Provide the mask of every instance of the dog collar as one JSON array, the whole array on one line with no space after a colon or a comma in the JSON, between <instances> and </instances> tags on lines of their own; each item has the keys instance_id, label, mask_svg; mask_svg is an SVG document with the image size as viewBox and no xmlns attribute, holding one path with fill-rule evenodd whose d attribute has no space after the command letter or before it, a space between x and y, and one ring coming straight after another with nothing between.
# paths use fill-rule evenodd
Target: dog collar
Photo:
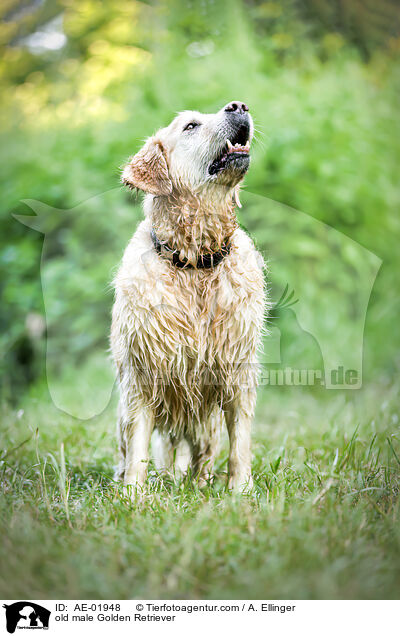
<instances>
[{"instance_id":1,"label":"dog collar","mask_svg":"<svg viewBox=\"0 0 400 636\"><path fill-rule=\"evenodd\" d=\"M216 252L199 255L196 266L192 265L186 258L180 259L179 254L179 250L175 250L172 248L165 242L160 241L156 235L154 228L151 231L151 236L156 252L160 254L163 247L172 257L172 262L176 267L190 269L196 267L196 269L210 269L216 267L225 257L229 255L231 248L231 243L224 243L221 247L220 251Z\"/></svg>"}]
</instances>

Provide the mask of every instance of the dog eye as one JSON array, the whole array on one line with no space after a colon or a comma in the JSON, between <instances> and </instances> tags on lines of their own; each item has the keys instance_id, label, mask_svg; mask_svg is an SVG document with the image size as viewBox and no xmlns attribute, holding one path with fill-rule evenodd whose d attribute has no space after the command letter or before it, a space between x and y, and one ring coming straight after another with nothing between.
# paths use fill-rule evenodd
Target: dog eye
<instances>
[{"instance_id":1,"label":"dog eye","mask_svg":"<svg viewBox=\"0 0 400 636\"><path fill-rule=\"evenodd\" d=\"M197 122L190 122L184 127L183 131L190 130L191 130L201 125Z\"/></svg>"}]
</instances>

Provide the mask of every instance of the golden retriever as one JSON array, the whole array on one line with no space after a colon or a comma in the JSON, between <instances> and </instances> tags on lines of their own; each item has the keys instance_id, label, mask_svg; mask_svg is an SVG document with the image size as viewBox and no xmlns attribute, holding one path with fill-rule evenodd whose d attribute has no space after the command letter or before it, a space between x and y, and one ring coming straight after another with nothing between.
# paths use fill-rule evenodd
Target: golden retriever
<instances>
[{"instance_id":1,"label":"golden retriever","mask_svg":"<svg viewBox=\"0 0 400 636\"><path fill-rule=\"evenodd\" d=\"M239 186L249 166L254 123L244 102L232 101L215 114L204 114L194 111L181 112L169 126L158 131L128 163L123 171L122 182L130 188L138 188L146 193L144 201L145 218L129 242L115 280L115 301L112 318L111 347L118 374L120 395L118 421L120 461L116 476L128 486L143 487L147 472L152 431L157 469L184 471L189 467L202 485L211 475L221 427L225 419L229 437L229 490L252 488L251 463L251 423L255 409L258 368L257 358L266 307L262 259L249 236L239 227L235 213Z\"/></svg>"}]
</instances>

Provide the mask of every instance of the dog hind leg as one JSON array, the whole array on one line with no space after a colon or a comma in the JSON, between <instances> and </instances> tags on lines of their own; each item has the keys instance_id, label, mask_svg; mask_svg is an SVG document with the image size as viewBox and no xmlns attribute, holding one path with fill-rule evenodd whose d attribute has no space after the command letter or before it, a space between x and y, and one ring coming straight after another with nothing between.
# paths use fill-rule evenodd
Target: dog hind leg
<instances>
[{"instance_id":1,"label":"dog hind leg","mask_svg":"<svg viewBox=\"0 0 400 636\"><path fill-rule=\"evenodd\" d=\"M215 410L210 417L207 433L192 443L192 470L194 475L198 477L198 483L200 487L205 486L207 482L212 478L213 474L214 461L219 449L220 436L222 421L222 412Z\"/></svg>"},{"instance_id":2,"label":"dog hind leg","mask_svg":"<svg viewBox=\"0 0 400 636\"><path fill-rule=\"evenodd\" d=\"M190 447L187 441L183 439L176 443L173 443L169 435L166 433L155 430L152 439L152 450L156 467L158 471L172 473L179 477L186 473L191 459L191 454Z\"/></svg>"}]
</instances>

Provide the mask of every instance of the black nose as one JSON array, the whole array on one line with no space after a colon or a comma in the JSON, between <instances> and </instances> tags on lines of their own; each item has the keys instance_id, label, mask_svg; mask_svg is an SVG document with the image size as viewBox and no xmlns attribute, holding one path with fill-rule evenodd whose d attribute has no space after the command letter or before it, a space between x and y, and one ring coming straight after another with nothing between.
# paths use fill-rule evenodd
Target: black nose
<instances>
[{"instance_id":1,"label":"black nose","mask_svg":"<svg viewBox=\"0 0 400 636\"><path fill-rule=\"evenodd\" d=\"M249 107L244 103L240 101L233 101L229 103L224 108L225 112L235 112L238 114L243 114L249 111Z\"/></svg>"}]
</instances>

